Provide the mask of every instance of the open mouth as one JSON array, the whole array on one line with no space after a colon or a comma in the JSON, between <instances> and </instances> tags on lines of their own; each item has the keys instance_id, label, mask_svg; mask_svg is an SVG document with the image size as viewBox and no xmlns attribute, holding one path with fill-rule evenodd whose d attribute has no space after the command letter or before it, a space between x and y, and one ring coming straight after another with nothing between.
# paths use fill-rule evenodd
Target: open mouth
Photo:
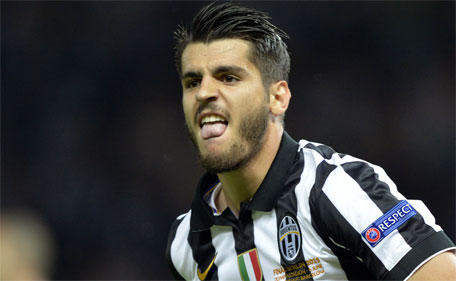
<instances>
[{"instance_id":1,"label":"open mouth","mask_svg":"<svg viewBox=\"0 0 456 281\"><path fill-rule=\"evenodd\" d=\"M221 116L213 114L209 115L207 115L200 119L201 137L205 140L221 136L225 131L228 124L228 122Z\"/></svg>"}]
</instances>

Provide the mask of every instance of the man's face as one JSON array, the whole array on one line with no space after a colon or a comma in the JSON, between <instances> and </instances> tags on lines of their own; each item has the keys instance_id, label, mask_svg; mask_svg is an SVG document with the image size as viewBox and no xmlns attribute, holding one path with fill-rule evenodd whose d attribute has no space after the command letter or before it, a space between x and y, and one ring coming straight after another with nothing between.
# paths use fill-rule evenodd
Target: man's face
<instances>
[{"instance_id":1,"label":"man's face","mask_svg":"<svg viewBox=\"0 0 456 281\"><path fill-rule=\"evenodd\" d=\"M187 46L182 55L182 68L183 106L187 127L191 138L199 153L200 162L208 172L219 173L234 170L246 163L257 153L262 146L268 125L269 115L269 106L259 70L249 59L250 44L246 41L238 39L226 39L205 43L192 43Z\"/></svg>"}]
</instances>

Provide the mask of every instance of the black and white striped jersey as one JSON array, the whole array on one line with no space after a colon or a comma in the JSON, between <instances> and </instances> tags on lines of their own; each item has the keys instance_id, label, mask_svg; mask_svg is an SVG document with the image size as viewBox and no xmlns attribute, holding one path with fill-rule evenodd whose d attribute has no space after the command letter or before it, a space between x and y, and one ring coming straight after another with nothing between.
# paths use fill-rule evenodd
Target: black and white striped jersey
<instances>
[{"instance_id":1,"label":"black and white striped jersey","mask_svg":"<svg viewBox=\"0 0 456 281\"><path fill-rule=\"evenodd\" d=\"M284 132L279 150L263 182L251 200L242 204L238 219L227 209L220 213L213 203L214 196L220 189L216 175L206 174L201 179L190 211L178 217L171 228L167 250L167 257L176 278L190 280L310 280L314 279L331 280L339 279L366 280L380 279L387 280L403 280L408 278L425 262L441 252L455 249L454 244L435 223L434 218L422 202L404 198L382 168L350 156L337 153L327 146L302 140L298 144Z\"/></svg>"}]
</instances>

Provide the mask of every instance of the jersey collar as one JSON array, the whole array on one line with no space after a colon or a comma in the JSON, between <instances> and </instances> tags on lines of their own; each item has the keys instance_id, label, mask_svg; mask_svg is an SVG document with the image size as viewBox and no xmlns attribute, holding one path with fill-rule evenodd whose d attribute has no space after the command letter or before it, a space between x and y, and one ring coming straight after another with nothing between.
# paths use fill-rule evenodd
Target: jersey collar
<instances>
[{"instance_id":1,"label":"jersey collar","mask_svg":"<svg viewBox=\"0 0 456 281\"><path fill-rule=\"evenodd\" d=\"M276 156L263 181L251 200L246 204L246 208L253 210L267 212L273 209L277 201L279 195L289 174L289 171L296 158L299 144L294 140L284 131L279 149ZM204 199L204 196L207 191L219 182L217 175L206 173L200 180L197 187L195 196L192 203L191 231L200 231L210 228L214 223L214 218L213 211Z\"/></svg>"}]
</instances>

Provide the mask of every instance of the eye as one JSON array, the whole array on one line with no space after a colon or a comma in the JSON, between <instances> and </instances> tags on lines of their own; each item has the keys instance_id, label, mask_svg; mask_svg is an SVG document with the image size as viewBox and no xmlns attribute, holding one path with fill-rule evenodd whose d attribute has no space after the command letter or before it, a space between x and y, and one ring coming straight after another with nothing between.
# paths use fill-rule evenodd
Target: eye
<instances>
[{"instance_id":1,"label":"eye","mask_svg":"<svg viewBox=\"0 0 456 281\"><path fill-rule=\"evenodd\" d=\"M196 79L191 79L193 80L186 81L184 84L186 89L187 88L194 88L198 86L200 82L200 81Z\"/></svg>"},{"instance_id":2,"label":"eye","mask_svg":"<svg viewBox=\"0 0 456 281\"><path fill-rule=\"evenodd\" d=\"M229 83L231 83L239 81L240 80L236 77L232 75L226 75L223 77L223 81Z\"/></svg>"}]
</instances>

